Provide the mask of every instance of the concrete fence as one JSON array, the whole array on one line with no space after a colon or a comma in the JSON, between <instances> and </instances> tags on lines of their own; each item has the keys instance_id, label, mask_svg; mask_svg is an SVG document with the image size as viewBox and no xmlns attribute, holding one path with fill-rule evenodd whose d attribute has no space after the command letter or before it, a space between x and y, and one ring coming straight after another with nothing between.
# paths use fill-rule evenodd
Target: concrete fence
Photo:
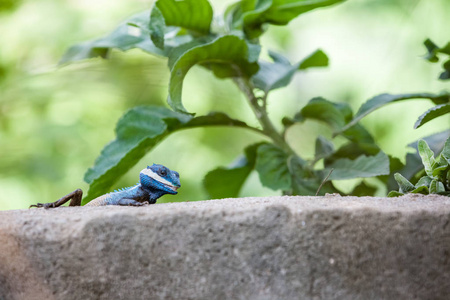
<instances>
[{"instance_id":1,"label":"concrete fence","mask_svg":"<svg viewBox=\"0 0 450 300\"><path fill-rule=\"evenodd\" d=\"M0 299L270 299L450 299L450 198L435 196L406 196L399 198L367 198L328 196L324 197L284 197L227 199L196 202L159 204L142 207L64 207L54 209L37 209L0 212Z\"/></svg>"}]
</instances>

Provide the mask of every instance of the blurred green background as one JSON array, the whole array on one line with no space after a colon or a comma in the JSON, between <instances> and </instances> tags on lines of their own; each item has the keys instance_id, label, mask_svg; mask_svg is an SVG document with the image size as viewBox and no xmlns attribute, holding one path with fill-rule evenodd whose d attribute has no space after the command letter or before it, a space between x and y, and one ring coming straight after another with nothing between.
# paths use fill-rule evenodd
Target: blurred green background
<instances>
[{"instance_id":1,"label":"blurred green background","mask_svg":"<svg viewBox=\"0 0 450 300\"><path fill-rule=\"evenodd\" d=\"M83 180L84 171L91 166L105 144L114 138L114 126L120 116L131 107L148 104L166 105L168 72L165 59L151 56L140 51L114 52L110 61L95 59L59 68L56 63L70 45L108 33L121 21L132 14L150 8L153 2L140 0L117 1L97 0L0 0L0 210L26 208L32 203L54 201L77 188L87 191L88 186ZM450 83L436 80L442 68L437 64L431 64L420 58L426 53L422 43L428 37L441 46L450 40L450 0L350 0L343 4L311 12L301 16L285 27L271 27L261 42L265 47L286 53L292 61L298 61L320 47L330 56L330 67L299 73L290 87L273 92L269 99L270 117L280 129L282 116L291 116L313 97L322 96L329 100L348 102L356 110L362 102L379 93L436 92L448 89ZM136 184L139 170L154 162L161 163L181 173L182 186L177 196L164 196L159 202L204 200L208 198L202 186L202 178L209 170L232 163L246 145L262 140L261 135L237 129L214 128L189 130L175 133L159 145L117 183L116 188ZM407 144L421 137L450 128L450 120L444 116L416 130L412 129L416 118L433 104L421 100L392 104L373 113L363 121L384 151L404 160ZM223 111L252 125L258 125L249 107L230 80L217 80L206 70L196 67L187 76L183 91L184 103L187 109L200 115L212 110ZM307 158L312 156L316 134L330 135L325 126L313 121L292 127L287 138L299 154ZM245 185L241 196L262 196L280 194L260 186L257 174L253 174ZM216 13L234 1L212 1ZM349 191L353 182L338 182L343 189Z\"/></svg>"}]
</instances>

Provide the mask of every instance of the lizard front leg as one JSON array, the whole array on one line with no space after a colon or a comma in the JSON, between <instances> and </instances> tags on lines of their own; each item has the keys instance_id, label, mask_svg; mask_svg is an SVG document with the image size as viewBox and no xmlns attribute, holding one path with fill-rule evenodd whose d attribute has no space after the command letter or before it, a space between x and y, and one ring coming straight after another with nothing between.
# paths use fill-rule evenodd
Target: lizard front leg
<instances>
[{"instance_id":1,"label":"lizard front leg","mask_svg":"<svg viewBox=\"0 0 450 300\"><path fill-rule=\"evenodd\" d=\"M74 191L54 202L48 203L38 203L34 205L30 205L29 209L30 208L32 207L36 207L53 208L58 207L64 204L70 200L69 206L81 206L82 194L83 193L81 189L78 189Z\"/></svg>"}]
</instances>

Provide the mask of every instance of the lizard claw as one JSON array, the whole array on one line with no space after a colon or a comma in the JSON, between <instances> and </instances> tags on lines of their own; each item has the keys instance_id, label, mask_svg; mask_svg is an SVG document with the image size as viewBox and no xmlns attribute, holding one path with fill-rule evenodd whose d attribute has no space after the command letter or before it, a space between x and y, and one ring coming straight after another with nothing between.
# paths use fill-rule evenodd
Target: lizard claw
<instances>
[{"instance_id":1,"label":"lizard claw","mask_svg":"<svg viewBox=\"0 0 450 300\"><path fill-rule=\"evenodd\" d=\"M39 208L44 206L43 205L42 203L38 203L36 204L31 205L30 204L29 209L33 207Z\"/></svg>"},{"instance_id":2,"label":"lizard claw","mask_svg":"<svg viewBox=\"0 0 450 300\"><path fill-rule=\"evenodd\" d=\"M143 205L149 205L149 202L147 201L142 202Z\"/></svg>"},{"instance_id":3,"label":"lizard claw","mask_svg":"<svg viewBox=\"0 0 450 300\"><path fill-rule=\"evenodd\" d=\"M55 203L39 203L35 204L31 205L30 204L29 209L33 207L40 208L42 207L46 209L51 208L52 208L56 207Z\"/></svg>"},{"instance_id":4,"label":"lizard claw","mask_svg":"<svg viewBox=\"0 0 450 300\"><path fill-rule=\"evenodd\" d=\"M129 206L144 206L150 204L146 201L144 202L140 202L136 201L134 203L130 203Z\"/></svg>"}]
</instances>

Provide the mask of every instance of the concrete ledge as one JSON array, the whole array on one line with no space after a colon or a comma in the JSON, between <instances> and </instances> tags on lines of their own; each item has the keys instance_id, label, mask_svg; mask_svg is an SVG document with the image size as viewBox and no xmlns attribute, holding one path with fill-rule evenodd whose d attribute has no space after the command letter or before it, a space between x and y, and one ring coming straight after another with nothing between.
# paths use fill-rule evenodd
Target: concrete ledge
<instances>
[{"instance_id":1,"label":"concrete ledge","mask_svg":"<svg viewBox=\"0 0 450 300\"><path fill-rule=\"evenodd\" d=\"M395 198L326 197L287 197L228 199L197 202L160 204L143 207L86 207L6 211L0 212L0 299L450 299L450 197L418 196Z\"/></svg>"}]
</instances>

